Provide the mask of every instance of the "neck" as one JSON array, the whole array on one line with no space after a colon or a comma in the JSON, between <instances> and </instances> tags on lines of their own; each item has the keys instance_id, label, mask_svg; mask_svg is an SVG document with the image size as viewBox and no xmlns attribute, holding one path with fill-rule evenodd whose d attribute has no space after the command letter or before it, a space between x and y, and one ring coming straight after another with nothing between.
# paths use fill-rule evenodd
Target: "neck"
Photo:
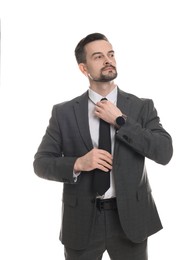
<instances>
[{"instance_id":1,"label":"neck","mask_svg":"<svg viewBox=\"0 0 196 260\"><path fill-rule=\"evenodd\" d=\"M104 97L108 95L116 86L113 81L109 82L104 82L106 83L100 82L98 82L90 81L90 88L94 91L100 95Z\"/></svg>"}]
</instances>

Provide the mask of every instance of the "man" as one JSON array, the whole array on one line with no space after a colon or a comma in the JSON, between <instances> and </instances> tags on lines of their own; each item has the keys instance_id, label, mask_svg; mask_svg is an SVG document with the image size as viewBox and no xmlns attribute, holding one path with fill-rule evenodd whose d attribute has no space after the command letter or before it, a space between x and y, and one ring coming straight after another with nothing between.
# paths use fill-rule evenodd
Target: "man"
<instances>
[{"instance_id":1,"label":"man","mask_svg":"<svg viewBox=\"0 0 196 260\"><path fill-rule=\"evenodd\" d=\"M63 208L62 225L60 237L65 249L65 260L93 260L102 259L102 254L106 249L112 260L147 260L147 240L149 236L163 228L152 196L145 166L145 157L165 166L170 161L173 151L171 138L161 124L152 100L148 99L141 99L131 94L126 93L119 89L113 81L117 76L116 62L113 47L105 36L99 33L94 33L87 36L78 43L75 50L76 59L82 73L88 78L90 85L89 90L82 95L70 101L54 105L51 118L46 132L35 156L34 165L35 174L43 178L64 183L63 194ZM109 127L109 132L99 133L99 126L105 123L105 128ZM111 142L111 148L105 148L106 143L109 138ZM105 138L100 146L99 140ZM107 137L108 133L112 137Z\"/></svg>"}]
</instances>

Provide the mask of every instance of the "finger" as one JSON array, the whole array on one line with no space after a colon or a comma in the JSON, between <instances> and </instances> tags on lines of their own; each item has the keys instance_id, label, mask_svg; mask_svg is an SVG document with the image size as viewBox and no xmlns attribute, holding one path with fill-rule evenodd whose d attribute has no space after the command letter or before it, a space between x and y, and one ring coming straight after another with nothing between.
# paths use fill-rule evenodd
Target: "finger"
<instances>
[{"instance_id":1,"label":"finger","mask_svg":"<svg viewBox=\"0 0 196 260\"><path fill-rule=\"evenodd\" d=\"M101 166L99 166L96 168L106 173L108 173L108 172L112 170L107 168L106 168L100 165Z\"/></svg>"},{"instance_id":2,"label":"finger","mask_svg":"<svg viewBox=\"0 0 196 260\"><path fill-rule=\"evenodd\" d=\"M97 102L96 105L99 109L100 108L104 109L107 105L107 102L109 102L105 100L103 101Z\"/></svg>"},{"instance_id":3,"label":"finger","mask_svg":"<svg viewBox=\"0 0 196 260\"><path fill-rule=\"evenodd\" d=\"M107 100L103 100L99 101L95 104L98 104L99 106L103 106L102 105L107 103L109 101Z\"/></svg>"},{"instance_id":4,"label":"finger","mask_svg":"<svg viewBox=\"0 0 196 260\"><path fill-rule=\"evenodd\" d=\"M112 161L113 159L112 155L108 152L102 149L96 149L98 148L92 150L92 161L93 159L94 163L99 164L97 163L102 164L102 162L106 163L109 164L104 166L108 167L108 165L112 165Z\"/></svg>"},{"instance_id":5,"label":"finger","mask_svg":"<svg viewBox=\"0 0 196 260\"><path fill-rule=\"evenodd\" d=\"M106 165L112 165L112 159L111 159L107 157L103 157L98 160L101 160L104 164L104 165L108 164Z\"/></svg>"},{"instance_id":6,"label":"finger","mask_svg":"<svg viewBox=\"0 0 196 260\"><path fill-rule=\"evenodd\" d=\"M99 157L97 161L97 163L98 163L106 167L108 167L112 166L113 161L111 160L113 159L104 156L103 157Z\"/></svg>"},{"instance_id":7,"label":"finger","mask_svg":"<svg viewBox=\"0 0 196 260\"><path fill-rule=\"evenodd\" d=\"M105 157L103 158L99 158L97 162L99 162L97 163L105 167L110 169L112 166L112 160Z\"/></svg>"},{"instance_id":8,"label":"finger","mask_svg":"<svg viewBox=\"0 0 196 260\"><path fill-rule=\"evenodd\" d=\"M98 162L97 168L103 171L108 172L110 170L112 170L112 165L105 163L107 162L102 161L101 160L99 164Z\"/></svg>"},{"instance_id":9,"label":"finger","mask_svg":"<svg viewBox=\"0 0 196 260\"><path fill-rule=\"evenodd\" d=\"M95 112L99 112L102 111L100 107L99 106L95 106Z\"/></svg>"},{"instance_id":10,"label":"finger","mask_svg":"<svg viewBox=\"0 0 196 260\"><path fill-rule=\"evenodd\" d=\"M107 151L103 149L98 149L99 155L102 156L109 157L107 158L113 159L112 154L111 154Z\"/></svg>"}]
</instances>

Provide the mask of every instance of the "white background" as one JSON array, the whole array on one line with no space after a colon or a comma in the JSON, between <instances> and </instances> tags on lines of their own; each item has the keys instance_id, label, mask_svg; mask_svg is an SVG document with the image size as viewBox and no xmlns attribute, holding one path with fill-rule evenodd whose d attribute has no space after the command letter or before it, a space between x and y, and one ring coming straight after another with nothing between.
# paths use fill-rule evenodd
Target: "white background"
<instances>
[{"instance_id":1,"label":"white background","mask_svg":"<svg viewBox=\"0 0 196 260\"><path fill-rule=\"evenodd\" d=\"M196 69L196 15L195 1L186 0L142 1L87 0L81 1L50 0L18 1L5 0L1 2L0 10L1 16L1 49L0 135L0 259L5 260L11 259L30 260L64 260L63 247L58 239L61 219L61 202L62 184L48 181L39 178L34 174L32 164L34 155L36 151L47 126L53 104L68 100L83 93L88 87L88 82L78 69L74 55L74 49L79 40L90 33L100 32L106 35L113 45L116 55L119 76L116 81L120 88L141 97L152 98L158 111L162 124L173 137L174 153L172 160L166 167L147 160L147 167L154 197L164 226L163 230L149 238L149 260L195 259L195 239L196 225L195 200L196 196L195 179L195 148L196 144L195 105ZM105 252L103 259L110 259Z\"/></svg>"}]
</instances>

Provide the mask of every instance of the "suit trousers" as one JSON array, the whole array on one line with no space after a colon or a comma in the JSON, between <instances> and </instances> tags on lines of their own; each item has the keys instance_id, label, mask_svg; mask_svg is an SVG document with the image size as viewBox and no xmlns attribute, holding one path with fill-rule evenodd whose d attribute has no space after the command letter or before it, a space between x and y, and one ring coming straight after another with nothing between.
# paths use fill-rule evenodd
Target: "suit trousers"
<instances>
[{"instance_id":1,"label":"suit trousers","mask_svg":"<svg viewBox=\"0 0 196 260\"><path fill-rule=\"evenodd\" d=\"M109 255L111 260L148 260L147 251L147 239L141 243L134 243L129 240L126 236L121 226L119 218L117 209L112 209L108 210L104 209L97 209L96 214L96 219L93 232L89 244L87 248L83 250L75 250L70 248L64 247L65 253L65 260L101 260L104 252L107 251Z\"/></svg>"}]
</instances>

